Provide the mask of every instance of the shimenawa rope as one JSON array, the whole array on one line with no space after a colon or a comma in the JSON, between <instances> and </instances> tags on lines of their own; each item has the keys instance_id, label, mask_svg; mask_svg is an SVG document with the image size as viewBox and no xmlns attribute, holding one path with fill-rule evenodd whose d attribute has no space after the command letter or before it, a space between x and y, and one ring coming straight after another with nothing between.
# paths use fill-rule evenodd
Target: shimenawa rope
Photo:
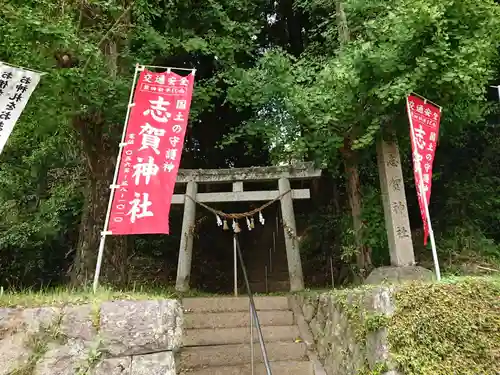
<instances>
[{"instance_id":1,"label":"shimenawa rope","mask_svg":"<svg viewBox=\"0 0 500 375\"><path fill-rule=\"evenodd\" d=\"M236 220L251 217L268 207L275 202L279 200L287 194L291 192L291 189L278 196L274 199L268 202L257 208L247 212L241 213L226 213L222 211L213 208L203 203L198 201L194 198L187 194L185 196L206 209L217 215L226 219L231 219Z\"/></svg>"}]
</instances>

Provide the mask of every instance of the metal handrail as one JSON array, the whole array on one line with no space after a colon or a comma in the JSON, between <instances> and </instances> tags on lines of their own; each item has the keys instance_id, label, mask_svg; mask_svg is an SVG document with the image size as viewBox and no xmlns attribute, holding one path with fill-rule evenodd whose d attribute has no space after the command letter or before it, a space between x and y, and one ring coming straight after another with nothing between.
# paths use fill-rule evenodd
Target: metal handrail
<instances>
[{"instance_id":1,"label":"metal handrail","mask_svg":"<svg viewBox=\"0 0 500 375\"><path fill-rule=\"evenodd\" d=\"M250 305L251 323L254 322L257 329L261 351L262 353L267 375L272 375L272 373L266 347L265 346L264 340L261 327L255 305L254 299L252 294L248 277L246 269L244 262L242 253L237 234L235 232L234 238L243 276L248 294ZM251 324L251 339L252 361L252 373L253 371L253 324Z\"/></svg>"}]
</instances>

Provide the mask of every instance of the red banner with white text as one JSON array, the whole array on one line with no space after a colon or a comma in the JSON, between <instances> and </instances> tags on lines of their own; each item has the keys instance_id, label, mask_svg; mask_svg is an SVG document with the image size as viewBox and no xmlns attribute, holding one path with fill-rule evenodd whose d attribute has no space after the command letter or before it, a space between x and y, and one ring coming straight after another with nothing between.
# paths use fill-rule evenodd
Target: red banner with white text
<instances>
[{"instance_id":1,"label":"red banner with white text","mask_svg":"<svg viewBox=\"0 0 500 375\"><path fill-rule=\"evenodd\" d=\"M136 86L122 151L117 182L113 189L112 205L108 229L112 235L151 234L169 233L169 213L184 142L194 82L194 72L184 77L170 71L159 73L143 70L140 75Z\"/></svg>"},{"instance_id":2,"label":"red banner with white text","mask_svg":"<svg viewBox=\"0 0 500 375\"><path fill-rule=\"evenodd\" d=\"M427 205L429 204L431 195L432 175L433 163L438 139L441 113L440 109L432 104L416 96L410 95L407 99L407 104L408 114L410 121L410 135L412 143L413 162L414 172L418 198L424 230L424 245L426 245L429 231L426 210L421 192L420 186L423 186L425 194ZM421 185L421 178L423 183Z\"/></svg>"}]
</instances>

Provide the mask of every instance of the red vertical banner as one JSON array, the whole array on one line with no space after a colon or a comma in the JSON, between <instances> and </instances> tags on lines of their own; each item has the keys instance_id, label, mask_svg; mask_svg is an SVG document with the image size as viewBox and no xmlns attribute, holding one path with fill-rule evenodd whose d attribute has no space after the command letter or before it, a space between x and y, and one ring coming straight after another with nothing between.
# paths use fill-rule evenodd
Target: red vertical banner
<instances>
[{"instance_id":1,"label":"red vertical banner","mask_svg":"<svg viewBox=\"0 0 500 375\"><path fill-rule=\"evenodd\" d=\"M407 107L410 124L410 134L412 145L413 162L414 172L418 198L424 229L424 245L426 245L429 232L428 217L428 210L425 205L430 203L432 181L432 172L439 131L441 112L439 108L419 97L411 95L407 98ZM425 194L425 202L421 192L421 186Z\"/></svg>"},{"instance_id":2,"label":"red vertical banner","mask_svg":"<svg viewBox=\"0 0 500 375\"><path fill-rule=\"evenodd\" d=\"M184 77L170 71L159 73L152 72L145 69L141 72L136 87L122 150L117 181L113 189L112 203L107 231L114 235L169 233L169 213L184 142L194 83L194 71Z\"/></svg>"}]
</instances>

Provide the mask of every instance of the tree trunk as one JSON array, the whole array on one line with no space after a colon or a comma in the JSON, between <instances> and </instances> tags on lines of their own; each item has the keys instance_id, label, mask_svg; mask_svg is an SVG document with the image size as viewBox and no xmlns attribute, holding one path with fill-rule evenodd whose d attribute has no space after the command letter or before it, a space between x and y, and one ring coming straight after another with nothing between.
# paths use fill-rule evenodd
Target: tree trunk
<instances>
[{"instance_id":1,"label":"tree trunk","mask_svg":"<svg viewBox=\"0 0 500 375\"><path fill-rule=\"evenodd\" d=\"M110 135L103 132L105 125L103 118L102 109L95 109L94 112L84 118L80 117L75 117L73 125L80 135L83 148L83 153L88 165L87 179L88 183L85 193L84 209L80 226L79 241L71 275L71 285L76 286L84 286L93 279L102 230L107 230L104 225L110 194L110 186L112 182L118 150L117 144L110 140ZM128 265L129 241L126 236L107 236L101 271L101 283L107 283L121 287L125 286L128 282ZM107 58L108 70L111 76L116 76L119 70L118 61L118 50L117 43L109 39L103 47L103 52ZM120 130L120 126L110 128Z\"/></svg>"},{"instance_id":2,"label":"tree trunk","mask_svg":"<svg viewBox=\"0 0 500 375\"><path fill-rule=\"evenodd\" d=\"M90 175L89 180L85 192L84 210L82 214L82 220L80 226L77 250L71 274L71 284L75 287L80 287L89 285L92 281L95 270L99 245L101 238L100 234L104 227L104 222L107 208L111 179L99 178ZM122 287L128 284L127 260L128 248L127 238L123 236L115 237L111 236L107 236L103 262L101 273L101 283L103 282Z\"/></svg>"},{"instance_id":3,"label":"tree trunk","mask_svg":"<svg viewBox=\"0 0 500 375\"><path fill-rule=\"evenodd\" d=\"M348 198L353 222L354 238L357 252L356 255L356 263L362 276L364 276L371 267L371 256L369 248L365 246L363 238L362 204L362 199L358 166L355 153L351 151L343 152L344 160L344 164L346 173Z\"/></svg>"},{"instance_id":4,"label":"tree trunk","mask_svg":"<svg viewBox=\"0 0 500 375\"><path fill-rule=\"evenodd\" d=\"M104 221L102 219L102 205L97 204L101 194L100 184L93 176L89 176L91 179L87 184L85 189L84 204L80 226L77 250L71 274L71 283L73 287L85 286L91 283L96 265L96 259L100 237L100 232L104 227L99 223Z\"/></svg>"},{"instance_id":5,"label":"tree trunk","mask_svg":"<svg viewBox=\"0 0 500 375\"><path fill-rule=\"evenodd\" d=\"M344 140L344 148L343 150L344 164L347 177L347 187L349 200L353 221L353 227L355 240L355 244L357 249L356 262L362 277L363 277L371 266L371 250L366 247L363 240L362 203L362 199L360 187L359 169L356 154L351 147L351 138L352 134L347 134ZM342 0L336 0L336 10L339 44L344 45L350 41L350 33ZM350 133L354 133L353 129Z\"/></svg>"},{"instance_id":6,"label":"tree trunk","mask_svg":"<svg viewBox=\"0 0 500 375\"><path fill-rule=\"evenodd\" d=\"M105 142L100 136L94 139L94 147L87 147L87 137L82 137L84 144L84 155L88 162L87 185L85 191L84 209L82 213L77 250L71 274L71 284L76 287L88 285L92 280L94 275L99 245L106 215L111 183L115 165L111 150L103 147L95 147L99 145L103 146ZM127 237L121 236L117 237L107 236L102 269L101 273L103 281L118 286L124 286L128 283L127 262L128 245ZM95 123L93 127L100 128L103 124Z\"/></svg>"}]
</instances>

